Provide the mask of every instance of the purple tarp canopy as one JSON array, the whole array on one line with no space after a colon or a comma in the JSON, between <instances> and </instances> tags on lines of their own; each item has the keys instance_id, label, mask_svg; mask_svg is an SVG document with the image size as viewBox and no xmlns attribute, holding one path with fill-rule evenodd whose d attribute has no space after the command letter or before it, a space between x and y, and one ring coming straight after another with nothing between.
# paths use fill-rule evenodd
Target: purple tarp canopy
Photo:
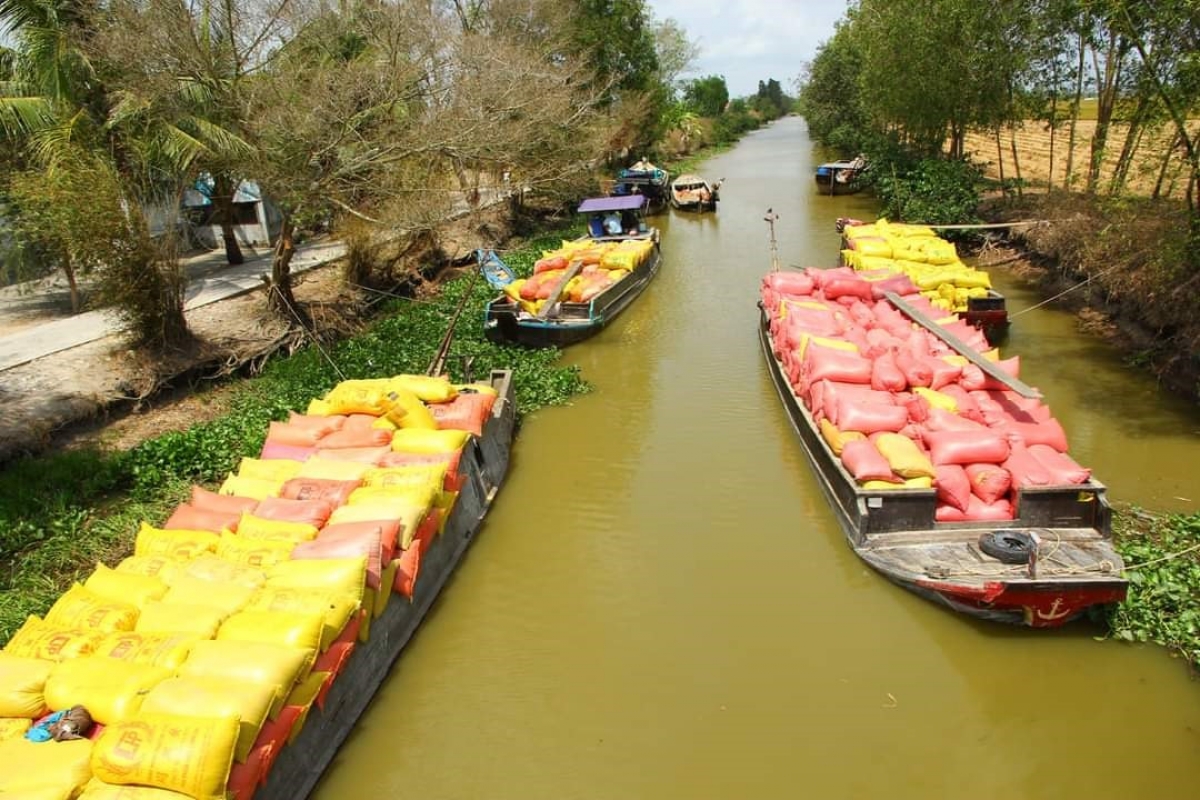
<instances>
[{"instance_id":1,"label":"purple tarp canopy","mask_svg":"<svg viewBox=\"0 0 1200 800\"><path fill-rule=\"evenodd\" d=\"M643 194L611 197L591 198L584 200L578 208L578 213L620 211L640 209L646 202L646 198Z\"/></svg>"}]
</instances>

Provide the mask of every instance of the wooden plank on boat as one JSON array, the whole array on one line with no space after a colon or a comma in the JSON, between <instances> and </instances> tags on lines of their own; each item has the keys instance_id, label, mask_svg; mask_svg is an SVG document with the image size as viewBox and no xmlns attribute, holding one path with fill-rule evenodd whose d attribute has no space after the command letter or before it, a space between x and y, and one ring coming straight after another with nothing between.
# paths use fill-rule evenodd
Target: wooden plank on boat
<instances>
[{"instance_id":1,"label":"wooden plank on boat","mask_svg":"<svg viewBox=\"0 0 1200 800\"><path fill-rule=\"evenodd\" d=\"M542 308L537 313L536 318L540 320L544 320L548 317L550 313L568 282L576 276L583 267L582 261L574 260L569 265L564 275L556 285L546 300Z\"/></svg>"},{"instance_id":2,"label":"wooden plank on boat","mask_svg":"<svg viewBox=\"0 0 1200 800\"><path fill-rule=\"evenodd\" d=\"M973 364L977 366L986 374L1026 398L1041 399L1042 395L1040 391L1009 375L982 356L960 339L946 330L922 313L911 306L893 291L888 291L884 295L895 307L911 319L932 333Z\"/></svg>"}]
</instances>

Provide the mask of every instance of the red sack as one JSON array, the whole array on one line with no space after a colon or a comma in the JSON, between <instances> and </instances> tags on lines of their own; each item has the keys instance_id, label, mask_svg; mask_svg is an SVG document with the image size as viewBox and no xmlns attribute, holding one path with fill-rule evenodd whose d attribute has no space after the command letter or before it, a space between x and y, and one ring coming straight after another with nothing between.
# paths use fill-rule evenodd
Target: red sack
<instances>
[{"instance_id":1,"label":"red sack","mask_svg":"<svg viewBox=\"0 0 1200 800\"><path fill-rule=\"evenodd\" d=\"M1006 499L1002 498L991 504L985 502L977 496L971 495L966 512L949 505L938 504L935 513L935 519L939 522L1007 521L1013 519L1013 511L1010 502Z\"/></svg>"},{"instance_id":2,"label":"red sack","mask_svg":"<svg viewBox=\"0 0 1200 800\"><path fill-rule=\"evenodd\" d=\"M380 536L381 559L383 563L389 563L394 557L403 527L402 523L397 520L380 520L378 521L337 523L327 526L319 532L318 539L325 538L353 538L366 535L370 536L374 531L378 531Z\"/></svg>"},{"instance_id":3,"label":"red sack","mask_svg":"<svg viewBox=\"0 0 1200 800\"><path fill-rule=\"evenodd\" d=\"M901 349L896 353L895 362L897 367L904 377L908 385L912 387L929 387L932 381L932 371L924 359L915 356L907 349Z\"/></svg>"},{"instance_id":4,"label":"red sack","mask_svg":"<svg viewBox=\"0 0 1200 800\"><path fill-rule=\"evenodd\" d=\"M1015 488L1025 488L1047 486L1053 484L1053 479L1049 471L1044 468L1037 459L1032 456L1024 445L1013 441L1009 458L1004 461L1002 465L1012 476L1012 483Z\"/></svg>"},{"instance_id":5,"label":"red sack","mask_svg":"<svg viewBox=\"0 0 1200 800\"><path fill-rule=\"evenodd\" d=\"M1082 467L1066 454L1060 452L1049 446L1041 444L1035 444L1028 447L1029 455L1035 459L1050 473L1054 485L1073 485L1085 483L1090 479L1091 470Z\"/></svg>"},{"instance_id":6,"label":"red sack","mask_svg":"<svg viewBox=\"0 0 1200 800\"><path fill-rule=\"evenodd\" d=\"M567 258L560 255L552 257L540 259L534 263L534 274L538 274L546 271L566 269L569 265Z\"/></svg>"},{"instance_id":7,"label":"red sack","mask_svg":"<svg viewBox=\"0 0 1200 800\"><path fill-rule=\"evenodd\" d=\"M1007 494L1011 487L1012 480L1008 471L998 465L981 463L967 465L965 471L970 483L972 492L985 502L989 503L993 502Z\"/></svg>"},{"instance_id":8,"label":"red sack","mask_svg":"<svg viewBox=\"0 0 1200 800\"><path fill-rule=\"evenodd\" d=\"M317 450L347 448L369 448L390 445L394 431L374 428L349 428L331 433L319 439L316 444Z\"/></svg>"},{"instance_id":9,"label":"red sack","mask_svg":"<svg viewBox=\"0 0 1200 800\"><path fill-rule=\"evenodd\" d=\"M316 453L316 449L312 447L304 447L282 444L267 440L264 445L259 455L261 459L306 461Z\"/></svg>"},{"instance_id":10,"label":"red sack","mask_svg":"<svg viewBox=\"0 0 1200 800\"><path fill-rule=\"evenodd\" d=\"M325 435L333 432L309 425L300 425L271 421L269 427L266 442L297 447L314 447L319 440Z\"/></svg>"},{"instance_id":11,"label":"red sack","mask_svg":"<svg viewBox=\"0 0 1200 800\"><path fill-rule=\"evenodd\" d=\"M895 483L903 483L901 479L893 473L888 462L871 442L865 439L847 441L843 446L841 457L842 463L859 483L874 480L887 481Z\"/></svg>"},{"instance_id":12,"label":"red sack","mask_svg":"<svg viewBox=\"0 0 1200 800\"><path fill-rule=\"evenodd\" d=\"M986 429L979 430L963 430L931 431L926 434L925 441L930 450L932 460L935 465L988 463L997 464L1002 463L1008 457L1010 450L1009 443L1005 437L998 432Z\"/></svg>"},{"instance_id":13,"label":"red sack","mask_svg":"<svg viewBox=\"0 0 1200 800\"><path fill-rule=\"evenodd\" d=\"M439 429L452 429L469 431L477 436L482 436L484 426L494 404L495 396L480 392L460 392L453 400L447 403L430 404L429 409Z\"/></svg>"},{"instance_id":14,"label":"red sack","mask_svg":"<svg viewBox=\"0 0 1200 800\"><path fill-rule=\"evenodd\" d=\"M906 388L907 382L904 376L896 365L895 357L892 353L888 352L874 360L872 365L871 382L871 388L878 391L901 392Z\"/></svg>"},{"instance_id":15,"label":"red sack","mask_svg":"<svg viewBox=\"0 0 1200 800\"><path fill-rule=\"evenodd\" d=\"M823 347L810 343L806 351L804 366L809 380L813 381L825 379L858 384L869 384L871 379L872 363L857 353Z\"/></svg>"},{"instance_id":16,"label":"red sack","mask_svg":"<svg viewBox=\"0 0 1200 800\"><path fill-rule=\"evenodd\" d=\"M347 421L347 417L342 415L307 415L289 411L289 418L286 424L298 427L315 429L322 435L339 430Z\"/></svg>"},{"instance_id":17,"label":"red sack","mask_svg":"<svg viewBox=\"0 0 1200 800\"><path fill-rule=\"evenodd\" d=\"M283 484L280 496L285 499L310 501L315 500L323 501L336 508L346 504L351 493L361 485L361 481L339 481L327 479L303 478L296 478L287 481Z\"/></svg>"},{"instance_id":18,"label":"red sack","mask_svg":"<svg viewBox=\"0 0 1200 800\"><path fill-rule=\"evenodd\" d=\"M415 542L408 550L404 551L400 558L399 564L395 574L393 585L394 591L411 600L415 591L415 584L419 570L421 549Z\"/></svg>"},{"instance_id":19,"label":"red sack","mask_svg":"<svg viewBox=\"0 0 1200 800\"><path fill-rule=\"evenodd\" d=\"M325 524L333 510L333 506L329 502L319 499L306 500L270 497L261 500L253 512L254 516L264 519L308 524L319 528Z\"/></svg>"},{"instance_id":20,"label":"red sack","mask_svg":"<svg viewBox=\"0 0 1200 800\"><path fill-rule=\"evenodd\" d=\"M837 402L837 427L844 431L857 431L868 435L882 431L897 432L908 423L908 409L894 405L865 401L843 396Z\"/></svg>"},{"instance_id":21,"label":"red sack","mask_svg":"<svg viewBox=\"0 0 1200 800\"><path fill-rule=\"evenodd\" d=\"M817 287L823 290L828 282L843 279L857 280L857 274L851 267L823 268L814 268L810 267L805 270L805 274L813 279Z\"/></svg>"},{"instance_id":22,"label":"red sack","mask_svg":"<svg viewBox=\"0 0 1200 800\"><path fill-rule=\"evenodd\" d=\"M162 527L166 530L201 530L219 533L224 529L236 531L241 514L224 511L202 509L190 504L180 504ZM230 498L241 500L246 498Z\"/></svg>"},{"instance_id":23,"label":"red sack","mask_svg":"<svg viewBox=\"0 0 1200 800\"><path fill-rule=\"evenodd\" d=\"M240 516L243 512L252 510L258 503L257 499L233 496L221 495L198 486L192 486L191 505L198 509L233 514Z\"/></svg>"},{"instance_id":24,"label":"red sack","mask_svg":"<svg viewBox=\"0 0 1200 800\"><path fill-rule=\"evenodd\" d=\"M822 291L827 299L839 299L845 297L857 298L864 301L872 301L873 299L870 282L857 277L852 278L837 278L826 281L822 287Z\"/></svg>"},{"instance_id":25,"label":"red sack","mask_svg":"<svg viewBox=\"0 0 1200 800\"><path fill-rule=\"evenodd\" d=\"M942 465L935 468L935 477L934 484L939 502L946 504L964 512L967 510L969 501L972 493L970 481L963 467L959 465Z\"/></svg>"},{"instance_id":26,"label":"red sack","mask_svg":"<svg viewBox=\"0 0 1200 800\"><path fill-rule=\"evenodd\" d=\"M909 295L917 294L919 290L907 275L901 274L896 275L871 283L872 295L874 299L886 302L885 292L894 292L907 300Z\"/></svg>"},{"instance_id":27,"label":"red sack","mask_svg":"<svg viewBox=\"0 0 1200 800\"><path fill-rule=\"evenodd\" d=\"M1065 453L1068 448L1066 436L1061 425L1056 419L1052 418L1044 422L1038 423L1025 423L1010 421L1004 421L994 425L995 429L1020 440L1026 447L1038 444L1042 444L1051 447L1061 453Z\"/></svg>"}]
</instances>

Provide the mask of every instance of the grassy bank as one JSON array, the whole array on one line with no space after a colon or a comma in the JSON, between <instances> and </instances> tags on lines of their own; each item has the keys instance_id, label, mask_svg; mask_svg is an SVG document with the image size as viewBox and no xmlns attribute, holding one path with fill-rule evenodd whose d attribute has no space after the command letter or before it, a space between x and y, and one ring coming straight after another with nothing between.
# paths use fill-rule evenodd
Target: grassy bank
<instances>
[{"instance_id":1,"label":"grassy bank","mask_svg":"<svg viewBox=\"0 0 1200 800\"><path fill-rule=\"evenodd\" d=\"M471 292L457 326L447 370L460 381L461 356L474 357L473 372L484 377L493 368L514 368L518 407L522 414L550 405L563 404L589 388L576 368L557 367L558 350L531 351L494 345L484 340L481 323L483 306L493 293L481 277L470 287L471 270L443 284L436 296L421 302L396 300L364 333L325 349L310 348L271 363L260 376L243 381L232 391L226 414L183 431L162 434L123 452L91 450L45 455L11 463L0 475L0 638L4 644L29 614L42 614L77 577L88 574L100 559L111 565L131 553L138 522L161 523L175 505L185 498L192 483L214 485L235 469L240 458L260 451L270 421L286 419L289 410L303 410L312 397L323 394L341 379L425 372L464 293ZM519 250L505 253L505 260L521 274L531 271L534 260L574 231L556 230L529 241Z\"/></svg>"}]
</instances>

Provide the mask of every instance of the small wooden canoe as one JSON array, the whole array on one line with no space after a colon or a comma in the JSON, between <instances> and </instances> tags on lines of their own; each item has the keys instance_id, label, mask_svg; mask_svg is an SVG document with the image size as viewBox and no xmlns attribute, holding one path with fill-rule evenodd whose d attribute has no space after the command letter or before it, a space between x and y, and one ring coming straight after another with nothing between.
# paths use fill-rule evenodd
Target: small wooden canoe
<instances>
[{"instance_id":1,"label":"small wooden canoe","mask_svg":"<svg viewBox=\"0 0 1200 800\"><path fill-rule=\"evenodd\" d=\"M670 185L670 200L673 207L679 210L704 212L709 211L715 211L719 200L719 192L722 181L711 184L705 179L697 175L691 174L684 174L675 179Z\"/></svg>"}]
</instances>

